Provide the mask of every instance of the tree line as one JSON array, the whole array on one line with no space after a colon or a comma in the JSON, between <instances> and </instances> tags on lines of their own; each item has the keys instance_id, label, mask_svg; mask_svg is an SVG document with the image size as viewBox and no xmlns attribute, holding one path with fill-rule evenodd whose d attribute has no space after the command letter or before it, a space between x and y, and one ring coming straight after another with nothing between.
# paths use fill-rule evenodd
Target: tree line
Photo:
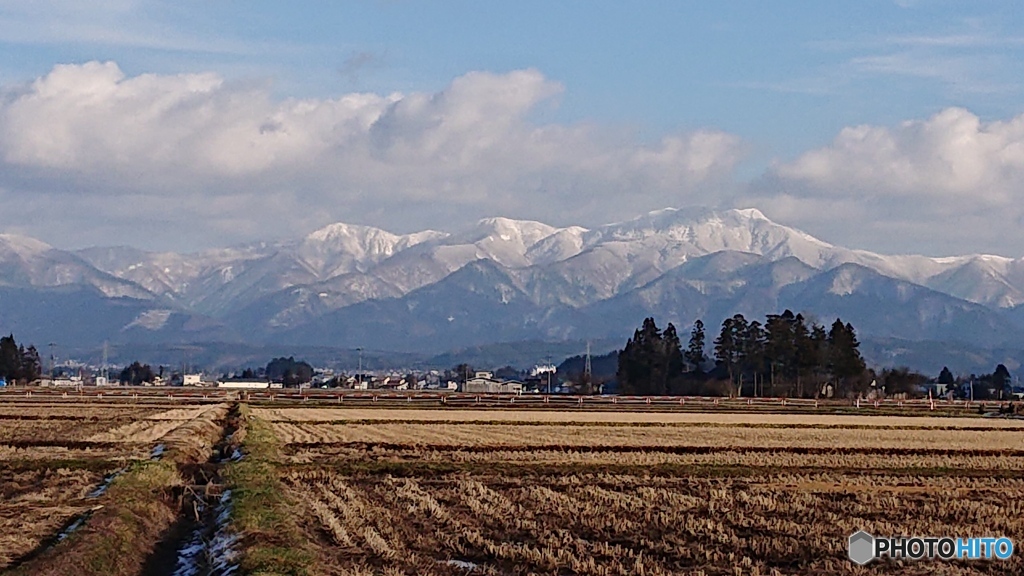
<instances>
[{"instance_id":1,"label":"tree line","mask_svg":"<svg viewBox=\"0 0 1024 576\"><path fill-rule=\"evenodd\" d=\"M760 395L797 397L848 396L864 393L870 382L854 327L838 318L828 329L786 309L782 314L768 314L763 324L757 320L748 321L741 313L726 319L708 351L704 323L700 320L695 321L685 352L674 325L670 323L662 333L653 318L647 318L619 354L617 378L623 393L649 395Z\"/></svg>"},{"instance_id":2,"label":"tree line","mask_svg":"<svg viewBox=\"0 0 1024 576\"><path fill-rule=\"evenodd\" d=\"M0 375L6 382L11 383L19 382L25 384L40 379L42 371L42 363L37 349L32 345L26 347L18 344L11 333L7 336L0 338Z\"/></svg>"},{"instance_id":3,"label":"tree line","mask_svg":"<svg viewBox=\"0 0 1024 576\"><path fill-rule=\"evenodd\" d=\"M245 368L239 376L244 379L264 379L283 383L287 387L294 387L311 381L314 373L313 367L307 362L290 357L273 358L264 368L256 370ZM119 375L119 382L123 385L138 386L153 382L165 376L165 369L162 365L155 369L150 365L135 361L122 369ZM180 373L175 372L169 375L171 382L180 382ZM228 379L229 375L224 373L223 378Z\"/></svg>"}]
</instances>

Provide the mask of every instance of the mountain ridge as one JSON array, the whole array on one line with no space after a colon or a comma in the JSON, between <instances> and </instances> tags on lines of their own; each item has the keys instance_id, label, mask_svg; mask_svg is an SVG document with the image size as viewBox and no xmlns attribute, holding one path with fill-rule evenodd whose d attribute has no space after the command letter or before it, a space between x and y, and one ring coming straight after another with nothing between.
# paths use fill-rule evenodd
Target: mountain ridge
<instances>
[{"instance_id":1,"label":"mountain ridge","mask_svg":"<svg viewBox=\"0 0 1024 576\"><path fill-rule=\"evenodd\" d=\"M0 235L0 285L17 290L17 303L32 309L30 294L65 286L96 289L104 299L129 298L130 306L119 305L117 319L134 312L109 339L140 337L162 342L187 341L203 329L234 341L306 345L373 346L411 352L428 347L432 353L507 340L557 340L624 337L647 314L687 327L699 316L710 327L732 313L759 315L788 307L821 318L840 313L871 338L906 341L968 339L973 345L1006 348L1024 335L1024 259L979 254L936 258L919 255L885 255L837 246L773 221L755 208L720 210L697 207L662 209L627 220L589 228L497 217L483 219L459 232L422 231L399 235L371 226L334 223L292 240L253 243L186 254L107 246L66 252L24 236ZM31 309L5 315L5 302L0 299L0 325L7 315L29 321ZM84 312L77 321L98 322ZM50 338L62 338L56 326Z\"/></svg>"}]
</instances>

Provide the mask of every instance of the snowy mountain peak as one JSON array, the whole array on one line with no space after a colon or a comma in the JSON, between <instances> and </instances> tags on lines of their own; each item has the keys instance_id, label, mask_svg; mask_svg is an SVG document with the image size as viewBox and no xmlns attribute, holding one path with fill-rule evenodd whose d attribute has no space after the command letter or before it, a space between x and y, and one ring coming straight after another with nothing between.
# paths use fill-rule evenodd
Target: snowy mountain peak
<instances>
[{"instance_id":1,"label":"snowy mountain peak","mask_svg":"<svg viewBox=\"0 0 1024 576\"><path fill-rule=\"evenodd\" d=\"M669 208L653 211L633 219L604 226L598 229L603 237L613 237L625 240L631 240L659 234L674 234L681 237L694 237L695 231L725 228L748 229L753 226L766 225L783 227L774 223L756 208L717 210L701 207L683 209Z\"/></svg>"},{"instance_id":2,"label":"snowy mountain peak","mask_svg":"<svg viewBox=\"0 0 1024 576\"><path fill-rule=\"evenodd\" d=\"M398 238L394 235L381 229L373 227L343 223L340 222L327 225L313 232L306 236L306 241L321 242L333 242L364 238L373 236L377 237L394 238Z\"/></svg>"},{"instance_id":3,"label":"snowy mountain peak","mask_svg":"<svg viewBox=\"0 0 1024 576\"><path fill-rule=\"evenodd\" d=\"M0 234L0 246L7 250L24 257L38 256L53 249L53 247L41 241L29 237L13 234Z\"/></svg>"},{"instance_id":4,"label":"snowy mountain peak","mask_svg":"<svg viewBox=\"0 0 1024 576\"><path fill-rule=\"evenodd\" d=\"M479 237L478 241L489 239L507 242L513 241L520 243L527 248L556 232L557 228L540 222L524 220L517 220L501 217L492 217L480 220L470 234Z\"/></svg>"},{"instance_id":5,"label":"snowy mountain peak","mask_svg":"<svg viewBox=\"0 0 1024 576\"><path fill-rule=\"evenodd\" d=\"M795 290L810 290L807 300L859 306L865 296L890 299L909 287L934 290L951 314L970 301L994 314L1024 303L1024 260L980 255L945 258L883 255L833 246L798 230L775 223L757 209L666 208L625 221L589 229L577 226L561 228L540 222L499 217L483 219L455 235L430 230L402 235L370 226L335 223L293 240L258 243L191 254L153 253L124 248L97 248L68 253L27 237L0 234L0 287L27 288L82 285L100 289L106 296L128 296L153 303L144 308L205 315L249 333L271 335L280 330L297 330L348 310L352 314L382 306L405 306L410 326L431 326L473 308L465 300L467 286L480 297L499 290L501 307L522 306L519 318L489 317L487 309L475 312L480 327L496 320L549 326L550 334L567 334L559 322L578 317L599 323L622 317L624 326L649 313L672 309L680 320L690 321L696 316L757 310ZM133 335L148 324L169 330L186 317L153 312L132 325ZM424 294L437 296L437 318L422 315ZM637 298L628 308L619 309L622 298Z\"/></svg>"},{"instance_id":6,"label":"snowy mountain peak","mask_svg":"<svg viewBox=\"0 0 1024 576\"><path fill-rule=\"evenodd\" d=\"M429 230L407 235L397 235L375 227L342 223L334 223L319 229L306 236L296 249L298 255L318 279L325 279L335 275L363 269L364 265L378 263L405 249L421 243L446 237L446 234Z\"/></svg>"},{"instance_id":7,"label":"snowy mountain peak","mask_svg":"<svg viewBox=\"0 0 1024 576\"><path fill-rule=\"evenodd\" d=\"M739 209L733 210L738 214L742 216L750 219L763 220L768 220L768 218L759 210L755 208L747 208L745 209Z\"/></svg>"}]
</instances>

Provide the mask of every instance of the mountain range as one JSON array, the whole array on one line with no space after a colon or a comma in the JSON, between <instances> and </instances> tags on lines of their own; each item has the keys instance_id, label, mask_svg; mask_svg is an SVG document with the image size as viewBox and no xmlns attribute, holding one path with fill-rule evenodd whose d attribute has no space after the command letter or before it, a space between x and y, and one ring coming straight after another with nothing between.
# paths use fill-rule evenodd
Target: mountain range
<instances>
[{"instance_id":1,"label":"mountain range","mask_svg":"<svg viewBox=\"0 0 1024 576\"><path fill-rule=\"evenodd\" d=\"M832 245L769 219L756 209L663 209L634 219L590 229L488 217L458 234L430 230L400 236L377 228L337 223L292 241L264 242L188 254L147 252L128 247L100 247L67 252L23 236L0 234L0 329L36 344L54 342L68 350L96 349L102 345L175 346L206 344L364 349L435 355L459 348L518 342L624 341L646 316L654 315L661 326L673 321L684 337L695 319L702 318L713 338L722 319L735 313L758 318L788 308L828 325L838 316L856 326L870 360L883 366L910 360L929 372L945 364L961 371L991 370L990 362L1002 361L1015 370L1024 357L1024 260L982 254L939 258L911 255L884 255Z\"/></svg>"}]
</instances>

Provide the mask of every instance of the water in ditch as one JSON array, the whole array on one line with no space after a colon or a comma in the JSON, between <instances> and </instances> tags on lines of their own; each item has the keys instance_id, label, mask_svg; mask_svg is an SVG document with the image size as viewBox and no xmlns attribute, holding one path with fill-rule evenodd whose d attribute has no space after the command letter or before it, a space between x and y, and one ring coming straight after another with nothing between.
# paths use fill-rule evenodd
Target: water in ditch
<instances>
[{"instance_id":1,"label":"water in ditch","mask_svg":"<svg viewBox=\"0 0 1024 576\"><path fill-rule=\"evenodd\" d=\"M189 491L187 497L191 499L191 517L186 516L179 525L185 533L177 540L174 569L168 573L174 576L229 576L237 573L238 568L237 535L233 534L229 527L232 503L230 490L225 490L216 496ZM218 443L208 464L215 473L223 464L241 459L241 454L233 438L235 429L234 417L230 416L222 438Z\"/></svg>"},{"instance_id":2,"label":"water in ditch","mask_svg":"<svg viewBox=\"0 0 1024 576\"><path fill-rule=\"evenodd\" d=\"M172 576L227 576L237 573L237 554L235 547L237 536L231 533L228 528L231 509L231 491L226 489L219 497L209 502L199 505L197 509L202 521L196 524L190 535L182 541Z\"/></svg>"}]
</instances>

